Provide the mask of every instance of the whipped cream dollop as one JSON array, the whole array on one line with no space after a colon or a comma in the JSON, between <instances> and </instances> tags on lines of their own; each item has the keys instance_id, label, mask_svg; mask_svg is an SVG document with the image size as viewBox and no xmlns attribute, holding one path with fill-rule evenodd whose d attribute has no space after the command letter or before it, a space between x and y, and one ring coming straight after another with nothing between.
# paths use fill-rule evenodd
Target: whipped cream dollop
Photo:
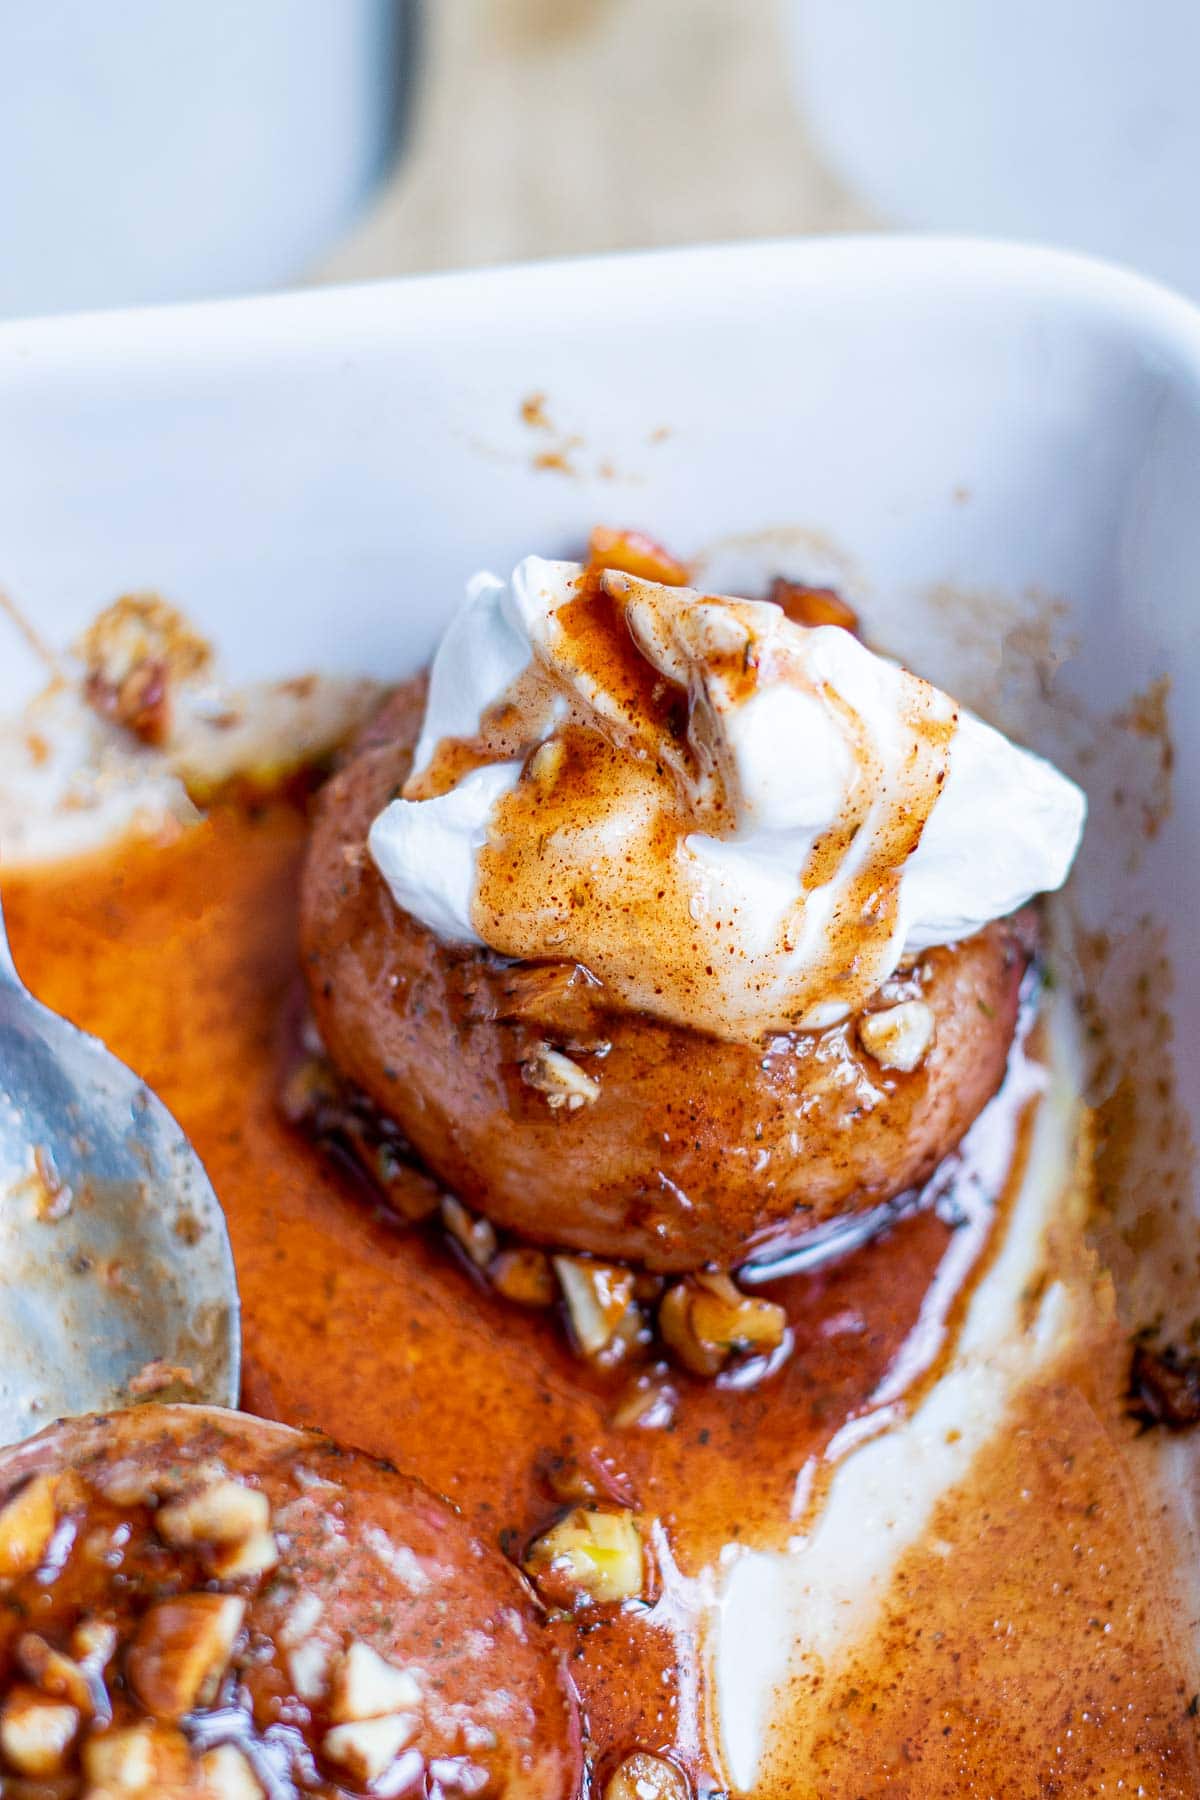
<instances>
[{"instance_id":1,"label":"whipped cream dollop","mask_svg":"<svg viewBox=\"0 0 1200 1800\"><path fill-rule=\"evenodd\" d=\"M522 958L580 961L622 1004L726 1037L753 1040L776 1030L824 1030L859 1008L911 953L962 939L1064 881L1084 827L1085 797L1065 776L839 626L799 627L775 604L714 596L577 564L526 557L507 581L476 575L436 654L412 773L402 793L372 823L368 848L396 903L442 938Z\"/></svg>"}]
</instances>

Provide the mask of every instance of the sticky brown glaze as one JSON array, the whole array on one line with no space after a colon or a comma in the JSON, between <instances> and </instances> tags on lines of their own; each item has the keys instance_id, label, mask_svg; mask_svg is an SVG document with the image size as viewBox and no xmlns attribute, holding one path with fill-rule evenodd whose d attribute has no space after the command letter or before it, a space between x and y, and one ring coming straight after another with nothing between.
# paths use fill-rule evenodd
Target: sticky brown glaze
<instances>
[{"instance_id":1,"label":"sticky brown glaze","mask_svg":"<svg viewBox=\"0 0 1200 1800\"><path fill-rule=\"evenodd\" d=\"M577 1791L579 1758L573 1703L535 1606L512 1568L424 1485L317 1435L215 1409L149 1406L125 1414L63 1422L0 1458L0 1764L7 1776L33 1775L22 1722L53 1724L46 1707L76 1715L58 1756L56 1795L126 1789L108 1766L125 1755L153 1763L147 1793L326 1795L377 1791L568 1800ZM222 1744L236 1750L239 1768L209 1753Z\"/></svg>"},{"instance_id":2,"label":"sticky brown glaze","mask_svg":"<svg viewBox=\"0 0 1200 1800\"><path fill-rule=\"evenodd\" d=\"M123 842L93 857L0 877L13 954L32 992L102 1039L162 1095L200 1153L228 1217L243 1304L243 1403L250 1411L298 1425L320 1420L335 1436L405 1466L459 1505L484 1543L516 1555L567 1504L598 1498L667 1522L671 1554L686 1579L701 1574L730 1542L785 1545L794 1532L796 1491L844 1423L871 1411L875 1392L918 1334L922 1371L943 1354L1008 1199L992 1188L970 1277L939 1278L948 1251L960 1252L963 1235L945 1208L910 1211L855 1253L779 1279L760 1290L787 1308L795 1352L772 1376L746 1391L665 1369L651 1414L629 1418L627 1369L598 1370L575 1354L553 1313L512 1305L424 1232L399 1225L408 1208L383 1210L353 1171L287 1124L279 1109L279 1070L297 967L298 900L307 829L303 807L283 799L214 805L205 820L168 842ZM683 1758L699 1795L723 1784L709 1734L696 1639L674 1603L574 1614L556 1623L581 1700L589 1758L609 1762L637 1746ZM1020 1168L1026 1110L1002 1096Z\"/></svg>"},{"instance_id":3,"label":"sticky brown glaze","mask_svg":"<svg viewBox=\"0 0 1200 1800\"><path fill-rule=\"evenodd\" d=\"M920 997L933 1009L937 1037L922 1066L910 1075L881 1068L858 1044L855 1021L820 1035L778 1035L757 1046L728 1042L611 1006L585 970L566 964L516 964L485 951L447 946L395 905L366 850L368 828L409 772L424 690L415 682L394 694L319 800L303 888L302 949L306 979L321 1031L335 1063L406 1133L435 1175L496 1222L534 1241L625 1259L662 1271L727 1266L841 1215L870 1208L923 1182L960 1138L1002 1080L1029 949L1021 925L1001 921L958 947L934 950L882 992L881 1002ZM567 1055L600 1090L587 1104L553 1106L528 1077L546 1043Z\"/></svg>"},{"instance_id":4,"label":"sticky brown glaze","mask_svg":"<svg viewBox=\"0 0 1200 1800\"><path fill-rule=\"evenodd\" d=\"M790 1687L787 1732L778 1732L756 1788L761 1800L860 1800L869 1795L923 1796L928 1799L1139 1796L1178 1800L1200 1794L1200 1706L1177 1643L1191 1621L1171 1600L1160 1561L1165 1520L1143 1510L1128 1466L1130 1426L1118 1406L1125 1361L1120 1335L1097 1323L1066 1363L1034 1380L1016 1402L1006 1428L983 1452L963 1487L941 1497L923 1538L903 1558L876 1626L838 1667L798 1669Z\"/></svg>"},{"instance_id":5,"label":"sticky brown glaze","mask_svg":"<svg viewBox=\"0 0 1200 1800\"><path fill-rule=\"evenodd\" d=\"M38 996L102 1038L164 1097L201 1153L229 1219L243 1300L246 1406L296 1424L320 1419L337 1435L398 1462L456 1501L483 1542L520 1550L562 1504L598 1497L657 1521L684 1577L716 1569L724 1545L786 1546L828 1465L827 1448L926 1338L952 1344L967 1294L953 1206L909 1212L856 1252L768 1284L792 1321L795 1351L773 1377L744 1392L674 1371L675 1404L653 1429L614 1422L625 1373L595 1371L571 1352L550 1315L500 1300L428 1239L372 1205L359 1182L282 1121L277 1108L279 1019L295 976L296 905L306 823L292 803L218 807L172 843L123 844L72 864L1 876L16 963ZM1157 1517L1148 1535L1128 1475L1127 1346L1117 1327L1110 1356L1086 1355L1094 1380L1082 1405L1050 1406L1038 1392L1014 1422L999 1470L992 1458L944 1505L895 1593L878 1645L864 1644L846 1678L781 1708L778 1753L755 1790L760 1800L807 1795L1129 1792L1181 1797L1198 1791L1190 1764L1170 1770L1197 1730L1190 1688L1179 1694L1173 1618L1156 1602L1148 1568L1167 1532ZM718 1757L696 1730L696 1629L666 1593L656 1604L569 1615L556 1623L581 1700L597 1796L612 1766L634 1748L668 1754L689 1770L696 1795L729 1786ZM1008 1216L1005 1196L989 1186L972 1278ZM1019 1173L1025 1135L1017 1111L1012 1168ZM975 1181L968 1158L947 1199Z\"/></svg>"}]
</instances>

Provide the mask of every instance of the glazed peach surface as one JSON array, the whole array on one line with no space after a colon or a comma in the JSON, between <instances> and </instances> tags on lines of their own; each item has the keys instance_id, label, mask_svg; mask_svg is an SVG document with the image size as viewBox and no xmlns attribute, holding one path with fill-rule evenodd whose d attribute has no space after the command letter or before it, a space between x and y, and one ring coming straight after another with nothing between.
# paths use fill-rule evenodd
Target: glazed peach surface
<instances>
[{"instance_id":1,"label":"glazed peach surface","mask_svg":"<svg viewBox=\"0 0 1200 1800\"><path fill-rule=\"evenodd\" d=\"M317 1023L335 1064L401 1127L435 1176L496 1222L533 1241L634 1261L659 1272L734 1265L848 1213L864 1211L920 1185L959 1140L1002 1080L1030 950L1028 921L999 921L960 945L929 950L896 974L859 1015L824 1033L787 1033L754 1044L721 1039L618 1006L584 968L570 963L519 963L482 949L447 945L396 906L369 856L368 827L408 776L425 694L420 680L394 693L320 796L303 884L302 958ZM872 1035L880 1013L906 1004L927 1035L918 1066L905 1070Z\"/></svg>"},{"instance_id":2,"label":"glazed peach surface","mask_svg":"<svg viewBox=\"0 0 1200 1800\"><path fill-rule=\"evenodd\" d=\"M514 1570L421 1483L317 1435L214 1409L153 1406L60 1424L0 1458L0 1750L5 1794L48 1780L52 1794L194 1796L209 1800L416 1790L427 1795L502 1795L561 1800L578 1785L578 1735L568 1687L530 1596Z\"/></svg>"}]
</instances>

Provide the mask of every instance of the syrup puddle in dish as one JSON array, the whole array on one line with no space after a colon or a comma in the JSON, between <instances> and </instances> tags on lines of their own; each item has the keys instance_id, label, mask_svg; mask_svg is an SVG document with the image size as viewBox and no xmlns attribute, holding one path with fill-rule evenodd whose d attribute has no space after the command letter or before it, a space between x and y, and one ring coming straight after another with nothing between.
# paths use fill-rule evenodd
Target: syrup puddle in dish
<instances>
[{"instance_id":1,"label":"syrup puddle in dish","mask_svg":"<svg viewBox=\"0 0 1200 1800\"><path fill-rule=\"evenodd\" d=\"M760 1794L1198 1792L1194 1724L1143 1503L1124 1467L1126 1344L1081 1242L1077 1083L1061 1008L1051 1007L1029 1041L1026 1073L1046 1057L1045 1095L1016 1079L989 1113L982 1182L996 1201L994 1229L955 1226L951 1204L908 1214L852 1254L758 1289L786 1302L797 1340L775 1376L741 1393L673 1376L681 1399L671 1428L613 1430L608 1416L623 1379L591 1372L569 1351L556 1324L488 1294L422 1231L401 1229L360 1183L282 1121L277 1106L280 1059L294 981L298 874L306 833L303 806L281 797L251 805L224 803L166 843L129 842L83 859L8 874L3 887L15 957L34 992L103 1039L162 1095L196 1144L228 1213L246 1322L244 1406L385 1455L450 1496L492 1541L518 1548L556 1512L565 1476L641 1511L659 1572L655 1602L556 1626L582 1698L600 1779L630 1747L675 1749L705 1788L726 1783Z\"/></svg>"}]
</instances>

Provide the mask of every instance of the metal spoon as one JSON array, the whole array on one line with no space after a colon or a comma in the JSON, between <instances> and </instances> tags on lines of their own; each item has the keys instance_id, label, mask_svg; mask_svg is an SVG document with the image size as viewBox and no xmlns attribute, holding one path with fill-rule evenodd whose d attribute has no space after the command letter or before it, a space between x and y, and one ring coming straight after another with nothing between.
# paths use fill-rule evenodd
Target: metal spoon
<instances>
[{"instance_id":1,"label":"metal spoon","mask_svg":"<svg viewBox=\"0 0 1200 1800\"><path fill-rule=\"evenodd\" d=\"M99 1042L34 1000L18 978L0 912L0 1444L16 1443L58 1416L121 1407L144 1397L237 1405L240 1374L240 1305L225 1218L198 1157L165 1105Z\"/></svg>"}]
</instances>

